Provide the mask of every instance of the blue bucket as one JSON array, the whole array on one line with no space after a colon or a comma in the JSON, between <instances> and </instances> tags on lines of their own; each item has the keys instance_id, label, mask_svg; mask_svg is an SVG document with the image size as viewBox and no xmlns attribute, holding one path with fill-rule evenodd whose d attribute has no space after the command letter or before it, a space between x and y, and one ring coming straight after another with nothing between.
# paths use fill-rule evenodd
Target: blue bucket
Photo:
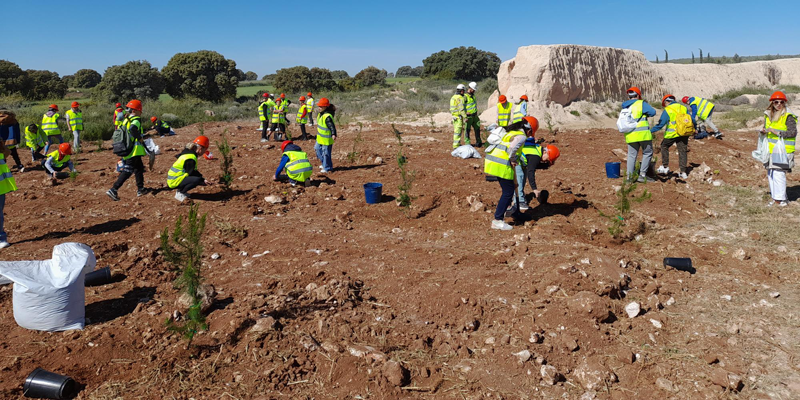
<instances>
[{"instance_id":1,"label":"blue bucket","mask_svg":"<svg viewBox=\"0 0 800 400\"><path fill-rule=\"evenodd\" d=\"M620 178L621 167L621 163L619 162L607 162L606 164L605 162L605 167L607 178L611 178L613 179Z\"/></svg>"},{"instance_id":2,"label":"blue bucket","mask_svg":"<svg viewBox=\"0 0 800 400\"><path fill-rule=\"evenodd\" d=\"M363 185L364 187L366 202L368 204L376 204L380 202L382 195L382 183L367 183Z\"/></svg>"}]
</instances>

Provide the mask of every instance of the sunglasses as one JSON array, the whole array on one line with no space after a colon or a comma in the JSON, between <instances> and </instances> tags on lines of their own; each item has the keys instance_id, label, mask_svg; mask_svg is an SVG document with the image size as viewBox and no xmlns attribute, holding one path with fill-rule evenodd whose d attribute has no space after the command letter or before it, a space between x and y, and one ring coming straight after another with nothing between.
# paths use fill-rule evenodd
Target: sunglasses
<instances>
[{"instance_id":1,"label":"sunglasses","mask_svg":"<svg viewBox=\"0 0 800 400\"><path fill-rule=\"evenodd\" d=\"M774 104L783 104L786 102L782 100L775 100L771 102Z\"/></svg>"}]
</instances>

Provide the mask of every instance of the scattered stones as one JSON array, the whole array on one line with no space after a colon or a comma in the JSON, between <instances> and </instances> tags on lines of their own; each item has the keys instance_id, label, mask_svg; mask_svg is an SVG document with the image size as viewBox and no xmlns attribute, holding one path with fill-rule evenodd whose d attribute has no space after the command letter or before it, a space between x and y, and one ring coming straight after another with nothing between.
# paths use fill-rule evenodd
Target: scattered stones
<instances>
[{"instance_id":1,"label":"scattered stones","mask_svg":"<svg viewBox=\"0 0 800 400\"><path fill-rule=\"evenodd\" d=\"M519 363L522 364L528 361L532 357L532 353L528 350L527 349L516 353L512 353L513 356L516 357Z\"/></svg>"},{"instance_id":2,"label":"scattered stones","mask_svg":"<svg viewBox=\"0 0 800 400\"><path fill-rule=\"evenodd\" d=\"M773 298L778 298L780 295L780 293L776 291L775 292L771 292L770 291L769 296Z\"/></svg>"},{"instance_id":3,"label":"scattered stones","mask_svg":"<svg viewBox=\"0 0 800 400\"><path fill-rule=\"evenodd\" d=\"M561 341L564 346L567 350L571 352L575 351L579 349L579 346L576 340L571 336L567 334L566 334L561 337Z\"/></svg>"},{"instance_id":4,"label":"scattered stones","mask_svg":"<svg viewBox=\"0 0 800 400\"><path fill-rule=\"evenodd\" d=\"M625 311L629 318L633 318L639 315L641 311L641 307L639 303L637 302L632 302L625 306Z\"/></svg>"},{"instance_id":5,"label":"scattered stones","mask_svg":"<svg viewBox=\"0 0 800 400\"><path fill-rule=\"evenodd\" d=\"M582 291L571 297L568 301L567 306L574 314L582 314L598 322L604 322L610 320L612 315L607 299L601 297L592 292L586 291Z\"/></svg>"},{"instance_id":6,"label":"scattered stones","mask_svg":"<svg viewBox=\"0 0 800 400\"><path fill-rule=\"evenodd\" d=\"M350 354L356 357L363 358L368 358L372 359L376 361L382 361L386 360L386 355L378 351L374 348L370 346L358 345L351 345L346 348Z\"/></svg>"},{"instance_id":7,"label":"scattered stones","mask_svg":"<svg viewBox=\"0 0 800 400\"><path fill-rule=\"evenodd\" d=\"M276 326L276 320L270 316L266 316L268 317L261 318L251 327L250 331L255 333L259 333L268 332L274 330Z\"/></svg>"},{"instance_id":8,"label":"scattered stones","mask_svg":"<svg viewBox=\"0 0 800 400\"><path fill-rule=\"evenodd\" d=\"M666 302L665 304L666 306L670 306L674 305L676 301L675 301L674 297L670 297Z\"/></svg>"},{"instance_id":9,"label":"scattered stones","mask_svg":"<svg viewBox=\"0 0 800 400\"><path fill-rule=\"evenodd\" d=\"M201 308L201 312L206 313L211 307L216 297L216 292L214 286L209 284L201 284L197 290L197 294L200 299ZM188 294L184 293L179 296L179 297L175 304L180 308L187 309L193 305L193 299Z\"/></svg>"},{"instance_id":10,"label":"scattered stones","mask_svg":"<svg viewBox=\"0 0 800 400\"><path fill-rule=\"evenodd\" d=\"M404 386L408 384L410 380L410 374L408 370L402 366L399 362L393 361L388 361L382 366L381 371L384 377L392 384L396 386Z\"/></svg>"},{"instance_id":11,"label":"scattered stones","mask_svg":"<svg viewBox=\"0 0 800 400\"><path fill-rule=\"evenodd\" d=\"M663 390L664 390L668 392L674 392L675 390L674 384L669 380L664 378L658 378L656 381L656 386Z\"/></svg>"},{"instance_id":12,"label":"scattered stones","mask_svg":"<svg viewBox=\"0 0 800 400\"><path fill-rule=\"evenodd\" d=\"M659 321L655 319L650 319L651 324L652 324L655 328L660 329L663 327L663 324Z\"/></svg>"},{"instance_id":13,"label":"scattered stones","mask_svg":"<svg viewBox=\"0 0 800 400\"><path fill-rule=\"evenodd\" d=\"M545 384L554 385L563 379L563 375L561 375L555 367L551 365L542 365L540 369L540 374Z\"/></svg>"},{"instance_id":14,"label":"scattered stones","mask_svg":"<svg viewBox=\"0 0 800 400\"><path fill-rule=\"evenodd\" d=\"M584 389L589 390L598 390L602 388L606 388L608 384L615 382L618 380L617 376L599 361L598 356L594 356L592 357L583 359L581 363L576 368L573 373L575 377Z\"/></svg>"},{"instance_id":15,"label":"scattered stones","mask_svg":"<svg viewBox=\"0 0 800 400\"><path fill-rule=\"evenodd\" d=\"M742 380L740 376L720 368L718 368L712 372L710 376L710 381L714 384L735 392L739 392L744 387Z\"/></svg>"},{"instance_id":16,"label":"scattered stones","mask_svg":"<svg viewBox=\"0 0 800 400\"><path fill-rule=\"evenodd\" d=\"M625 349L620 349L617 353L616 355L619 360L627 364L631 364L635 362L636 358L635 354L629 350Z\"/></svg>"},{"instance_id":17,"label":"scattered stones","mask_svg":"<svg viewBox=\"0 0 800 400\"><path fill-rule=\"evenodd\" d=\"M558 291L559 291L560 288L557 286L553 285L546 287L546 293L551 295Z\"/></svg>"},{"instance_id":18,"label":"scattered stones","mask_svg":"<svg viewBox=\"0 0 800 400\"><path fill-rule=\"evenodd\" d=\"M274 195L269 195L264 198L264 201L270 204L280 204L284 203L285 200L280 196Z\"/></svg>"},{"instance_id":19,"label":"scattered stones","mask_svg":"<svg viewBox=\"0 0 800 400\"><path fill-rule=\"evenodd\" d=\"M378 156L379 157L375 157L374 162L376 164L381 164L383 163L383 159L382 158Z\"/></svg>"},{"instance_id":20,"label":"scattered stones","mask_svg":"<svg viewBox=\"0 0 800 400\"><path fill-rule=\"evenodd\" d=\"M482 202L478 201L475 202L470 205L470 211L473 212L478 212L483 211L485 210L485 206Z\"/></svg>"},{"instance_id":21,"label":"scattered stones","mask_svg":"<svg viewBox=\"0 0 800 400\"><path fill-rule=\"evenodd\" d=\"M728 295L724 295L720 296L720 298L727 301L731 301L732 300L732 296Z\"/></svg>"},{"instance_id":22,"label":"scattered stones","mask_svg":"<svg viewBox=\"0 0 800 400\"><path fill-rule=\"evenodd\" d=\"M474 319L469 321L465 324L464 329L467 331L475 331L479 328L480 324L479 320Z\"/></svg>"},{"instance_id":23,"label":"scattered stones","mask_svg":"<svg viewBox=\"0 0 800 400\"><path fill-rule=\"evenodd\" d=\"M532 332L530 335L529 339L528 339L530 343L537 344L535 343L540 343L542 342L544 338L541 334L536 332Z\"/></svg>"},{"instance_id":24,"label":"scattered stones","mask_svg":"<svg viewBox=\"0 0 800 400\"><path fill-rule=\"evenodd\" d=\"M507 334L506 334L502 336L500 340L500 344L505 345L509 345L511 341L511 335Z\"/></svg>"},{"instance_id":25,"label":"scattered stones","mask_svg":"<svg viewBox=\"0 0 800 400\"><path fill-rule=\"evenodd\" d=\"M490 337L486 339L485 339L484 343L488 345L494 345L496 340L495 337Z\"/></svg>"},{"instance_id":26,"label":"scattered stones","mask_svg":"<svg viewBox=\"0 0 800 400\"><path fill-rule=\"evenodd\" d=\"M211 255L211 259L214 260L216 260L220 258L220 254L218 253L214 253Z\"/></svg>"}]
</instances>

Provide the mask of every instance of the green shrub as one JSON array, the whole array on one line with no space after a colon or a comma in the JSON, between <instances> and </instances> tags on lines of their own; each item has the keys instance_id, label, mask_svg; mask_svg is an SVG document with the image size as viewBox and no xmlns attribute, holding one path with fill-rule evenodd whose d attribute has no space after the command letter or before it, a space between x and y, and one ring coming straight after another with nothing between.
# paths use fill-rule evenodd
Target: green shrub
<instances>
[{"instance_id":1,"label":"green shrub","mask_svg":"<svg viewBox=\"0 0 800 400\"><path fill-rule=\"evenodd\" d=\"M214 51L204 50L190 53L176 53L162 70L166 92L176 99L192 97L208 101L219 102L225 99L233 99L236 94L236 88L239 78L235 62Z\"/></svg>"},{"instance_id":2,"label":"green shrub","mask_svg":"<svg viewBox=\"0 0 800 400\"><path fill-rule=\"evenodd\" d=\"M124 103L132 99L138 99L143 101L149 99L157 99L164 89L165 85L164 80L160 72L147 61L130 61L122 65L118 65L107 68L99 85L94 88L94 95L98 100L113 103L118 101Z\"/></svg>"},{"instance_id":3,"label":"green shrub","mask_svg":"<svg viewBox=\"0 0 800 400\"><path fill-rule=\"evenodd\" d=\"M81 69L76 72L73 76L70 82L70 87L81 88L92 88L96 86L100 83L102 78L100 74L96 71L91 69Z\"/></svg>"},{"instance_id":4,"label":"green shrub","mask_svg":"<svg viewBox=\"0 0 800 400\"><path fill-rule=\"evenodd\" d=\"M217 147L221 154L220 165L222 173L221 177L225 192L226 191L230 191L233 180L233 156L231 153L231 148L226 135L228 131L226 128L221 135L221 140L217 142ZM201 135L203 134L201 130Z\"/></svg>"},{"instance_id":5,"label":"green shrub","mask_svg":"<svg viewBox=\"0 0 800 400\"><path fill-rule=\"evenodd\" d=\"M255 72L251 71L247 71L244 76L244 80L247 81L254 81L258 80L258 76Z\"/></svg>"},{"instance_id":6,"label":"green shrub","mask_svg":"<svg viewBox=\"0 0 800 400\"><path fill-rule=\"evenodd\" d=\"M570 111L570 114L574 116L578 117L580 116L580 112L576 110L572 110L574 111Z\"/></svg>"},{"instance_id":7,"label":"green shrub","mask_svg":"<svg viewBox=\"0 0 800 400\"><path fill-rule=\"evenodd\" d=\"M16 63L4 60L0 60L0 96L20 95L25 82L26 74Z\"/></svg>"},{"instance_id":8,"label":"green shrub","mask_svg":"<svg viewBox=\"0 0 800 400\"><path fill-rule=\"evenodd\" d=\"M21 91L22 96L30 100L59 99L63 98L67 91L67 85L61 79L57 73L51 71L41 70L26 70L25 73L26 74Z\"/></svg>"},{"instance_id":9,"label":"green shrub","mask_svg":"<svg viewBox=\"0 0 800 400\"><path fill-rule=\"evenodd\" d=\"M369 66L356 74L354 78L358 83L360 87L366 87L374 85L385 85L387 74L387 70L379 69L373 66Z\"/></svg>"},{"instance_id":10,"label":"green shrub","mask_svg":"<svg viewBox=\"0 0 800 400\"><path fill-rule=\"evenodd\" d=\"M465 47L461 46L447 51L441 51L433 54L423 60L423 76L428 77L437 77L441 79L457 79L475 81L479 81L483 79L496 77L501 61L499 57L494 53L481 50L474 47Z\"/></svg>"}]
</instances>

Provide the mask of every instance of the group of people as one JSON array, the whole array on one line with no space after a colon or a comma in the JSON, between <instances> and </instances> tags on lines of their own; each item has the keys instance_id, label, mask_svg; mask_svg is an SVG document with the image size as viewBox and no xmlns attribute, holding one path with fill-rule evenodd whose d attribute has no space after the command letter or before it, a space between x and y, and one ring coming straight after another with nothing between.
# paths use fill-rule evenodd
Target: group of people
<instances>
[{"instance_id":1,"label":"group of people","mask_svg":"<svg viewBox=\"0 0 800 400\"><path fill-rule=\"evenodd\" d=\"M259 128L261 132L261 142L267 142L272 134L275 141L281 141L285 139L291 139L287 131L287 125L290 121L287 117L288 107L291 103L291 100L286 99L286 95L282 92L277 98L272 94L266 92L262 94L263 100L258 106L258 115L261 124ZM310 138L306 130L306 124L312 127L314 126L313 114L315 101L311 92L307 92L307 96L301 96L298 100L300 105L297 113L295 122L299 125L301 132L301 136L298 140L307 140Z\"/></svg>"}]
</instances>

